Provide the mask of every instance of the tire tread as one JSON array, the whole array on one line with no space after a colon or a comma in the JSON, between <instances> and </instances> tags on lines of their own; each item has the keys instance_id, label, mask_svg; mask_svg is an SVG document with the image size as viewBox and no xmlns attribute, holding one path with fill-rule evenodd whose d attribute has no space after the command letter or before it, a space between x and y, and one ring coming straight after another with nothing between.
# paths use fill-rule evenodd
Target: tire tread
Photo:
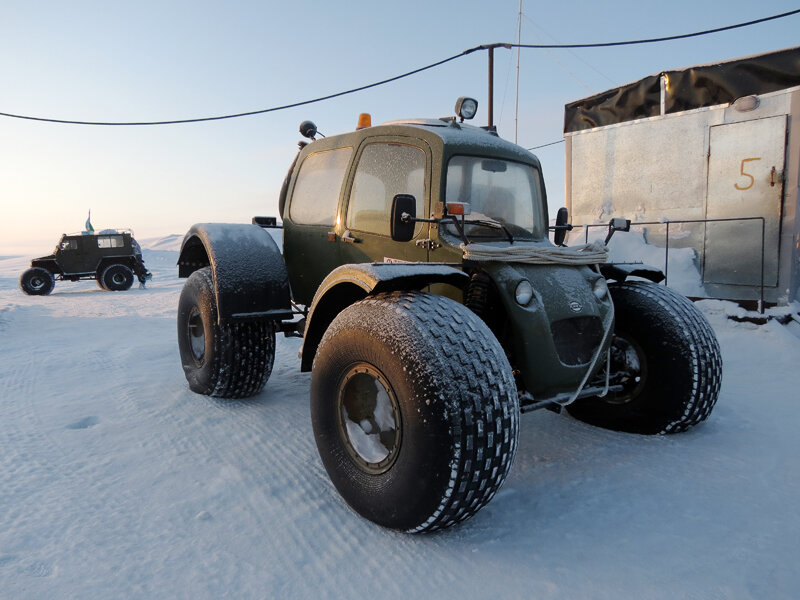
<instances>
[{"instance_id":1,"label":"tire tread","mask_svg":"<svg viewBox=\"0 0 800 600\"><path fill-rule=\"evenodd\" d=\"M382 308L410 320L417 331L426 337L427 358L439 373L453 373L460 381L459 396L449 404L459 409L449 411L450 427L457 448L451 465L450 484L444 493L439 505L426 520L408 532L429 532L445 528L471 517L490 501L501 486L511 467L516 451L519 432L519 407L515 384L505 355L499 343L491 334L479 317L461 305L447 298L424 292L394 292L367 297L358 304L364 307ZM333 325L322 340L336 333Z\"/></svg>"}]
</instances>

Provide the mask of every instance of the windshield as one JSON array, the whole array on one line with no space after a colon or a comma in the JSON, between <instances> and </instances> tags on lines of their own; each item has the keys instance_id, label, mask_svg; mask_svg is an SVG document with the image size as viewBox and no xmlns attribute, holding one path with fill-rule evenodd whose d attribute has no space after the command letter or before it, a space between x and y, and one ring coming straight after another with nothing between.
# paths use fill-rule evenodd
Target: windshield
<instances>
[{"instance_id":1,"label":"windshield","mask_svg":"<svg viewBox=\"0 0 800 600\"><path fill-rule=\"evenodd\" d=\"M541 175L534 166L505 160L468 156L455 156L449 160L446 183L446 202L460 202L469 204L470 213L465 218L465 233L469 239L509 239L506 231L496 226L501 224L516 239L537 239L545 235L542 201ZM456 235L457 229L451 225L446 228L449 233ZM474 223L469 221L483 221L495 225L495 227Z\"/></svg>"}]
</instances>

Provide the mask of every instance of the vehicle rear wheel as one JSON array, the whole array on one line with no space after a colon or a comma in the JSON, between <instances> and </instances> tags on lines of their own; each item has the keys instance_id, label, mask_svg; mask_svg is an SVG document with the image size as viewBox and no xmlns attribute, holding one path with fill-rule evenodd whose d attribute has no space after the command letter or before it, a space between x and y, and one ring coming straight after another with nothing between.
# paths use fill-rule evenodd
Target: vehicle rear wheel
<instances>
[{"instance_id":1,"label":"vehicle rear wheel","mask_svg":"<svg viewBox=\"0 0 800 600\"><path fill-rule=\"evenodd\" d=\"M99 282L104 289L111 291L123 291L127 290L131 287L134 278L132 270L126 265L122 264L113 264L108 266L103 270Z\"/></svg>"},{"instance_id":2,"label":"vehicle rear wheel","mask_svg":"<svg viewBox=\"0 0 800 600\"><path fill-rule=\"evenodd\" d=\"M660 434L684 431L706 419L717 401L720 389L722 363L719 346L712 328L702 314L688 299L664 286L642 281L630 281L609 285L616 313L615 337L612 348L612 371L623 390L601 398L585 398L567 407L568 412L579 420L613 430L645 434Z\"/></svg>"},{"instance_id":3,"label":"vehicle rear wheel","mask_svg":"<svg viewBox=\"0 0 800 600\"><path fill-rule=\"evenodd\" d=\"M519 427L519 404L511 368L498 341L478 317L462 305L441 296L419 292L399 292L368 297L339 313L325 333L314 359L311 387L311 415L316 442L323 463L337 491L358 514L380 525L413 533L441 529L470 517L488 503L501 486L511 466L516 451Z\"/></svg>"},{"instance_id":4,"label":"vehicle rear wheel","mask_svg":"<svg viewBox=\"0 0 800 600\"><path fill-rule=\"evenodd\" d=\"M39 267L32 267L27 270L21 275L19 284L21 289L25 294L32 295L47 295L51 293L54 287L55 279L52 273L46 269Z\"/></svg>"},{"instance_id":5,"label":"vehicle rear wheel","mask_svg":"<svg viewBox=\"0 0 800 600\"><path fill-rule=\"evenodd\" d=\"M185 375L191 389L196 393L225 398L243 398L255 395L263 389L272 371L275 353L275 323L271 321L252 321L222 325L218 324L218 315L211 268L205 267L194 272L186 281L179 300L177 326L179 351Z\"/></svg>"}]
</instances>

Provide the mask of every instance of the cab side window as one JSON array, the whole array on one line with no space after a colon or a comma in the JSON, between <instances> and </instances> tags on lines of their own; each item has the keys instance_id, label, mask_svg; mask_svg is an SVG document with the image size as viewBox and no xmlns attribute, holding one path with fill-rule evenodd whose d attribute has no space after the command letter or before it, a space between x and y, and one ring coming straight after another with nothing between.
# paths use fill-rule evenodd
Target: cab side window
<instances>
[{"instance_id":1,"label":"cab side window","mask_svg":"<svg viewBox=\"0 0 800 600\"><path fill-rule=\"evenodd\" d=\"M393 197L397 194L410 194L415 197L417 216L423 217L426 157L424 151L415 147L397 143L374 143L367 146L362 153L357 167L351 193L346 225L350 229L390 236L390 214Z\"/></svg>"},{"instance_id":2,"label":"cab side window","mask_svg":"<svg viewBox=\"0 0 800 600\"><path fill-rule=\"evenodd\" d=\"M121 236L97 236L97 244L99 248L119 248L124 247L124 242Z\"/></svg>"},{"instance_id":3,"label":"cab side window","mask_svg":"<svg viewBox=\"0 0 800 600\"><path fill-rule=\"evenodd\" d=\"M61 250L65 251L68 250L77 250L77 241L73 239L71 240L65 240L61 242L60 246Z\"/></svg>"},{"instance_id":4,"label":"cab side window","mask_svg":"<svg viewBox=\"0 0 800 600\"><path fill-rule=\"evenodd\" d=\"M335 223L340 192L346 171L352 152L352 148L341 148L309 154L304 160L298 174L291 198L289 214L292 221L298 224L331 226Z\"/></svg>"}]
</instances>

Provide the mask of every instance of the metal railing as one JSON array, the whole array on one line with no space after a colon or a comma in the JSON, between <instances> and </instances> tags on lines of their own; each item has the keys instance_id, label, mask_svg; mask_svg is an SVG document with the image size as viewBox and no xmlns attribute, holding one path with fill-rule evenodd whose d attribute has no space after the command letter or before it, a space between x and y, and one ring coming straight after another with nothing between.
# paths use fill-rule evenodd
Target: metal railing
<instances>
[{"instance_id":1,"label":"metal railing","mask_svg":"<svg viewBox=\"0 0 800 600\"><path fill-rule=\"evenodd\" d=\"M664 284L668 285L670 225L677 224L702 224L722 222L730 222L761 221L761 229L760 268L760 298L758 302L760 314L764 314L765 264L765 233L766 219L763 217L743 217L737 218L694 219L678 220L669 220L646 222L631 222L631 227L648 226L663 226L666 228L665 237L665 267L664 271L665 277ZM575 225L574 228L585 228L584 241L588 243L589 228L608 228L608 223L601 224Z\"/></svg>"}]
</instances>

